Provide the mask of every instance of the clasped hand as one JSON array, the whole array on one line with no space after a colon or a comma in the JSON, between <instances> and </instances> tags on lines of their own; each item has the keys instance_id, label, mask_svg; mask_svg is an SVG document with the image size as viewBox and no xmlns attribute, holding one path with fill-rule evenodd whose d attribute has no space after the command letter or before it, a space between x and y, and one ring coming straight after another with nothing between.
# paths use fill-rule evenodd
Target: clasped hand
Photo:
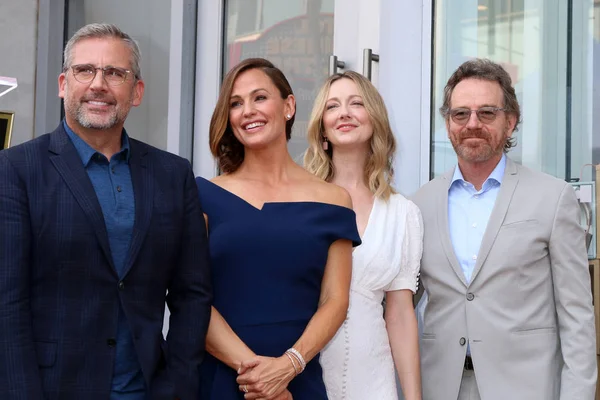
<instances>
[{"instance_id":1,"label":"clasped hand","mask_svg":"<svg viewBox=\"0 0 600 400\"><path fill-rule=\"evenodd\" d=\"M291 400L292 396L287 387L290 381L294 378L296 374L293 366L288 358L284 356L276 358L257 356L249 360L242 362L241 366L238 370L237 382L239 386L240 391L246 392L244 398L250 400L256 399L261 400Z\"/></svg>"}]
</instances>

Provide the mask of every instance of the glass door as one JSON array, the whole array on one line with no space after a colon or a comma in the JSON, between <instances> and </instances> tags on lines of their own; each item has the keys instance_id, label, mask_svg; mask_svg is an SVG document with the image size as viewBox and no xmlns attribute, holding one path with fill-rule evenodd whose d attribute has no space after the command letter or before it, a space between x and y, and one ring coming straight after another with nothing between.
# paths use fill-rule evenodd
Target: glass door
<instances>
[{"instance_id":1,"label":"glass door","mask_svg":"<svg viewBox=\"0 0 600 400\"><path fill-rule=\"evenodd\" d=\"M597 74L598 1L584 0L464 0L459 8L449 0L436 0L435 5L435 51L434 58L432 124L432 177L439 175L456 163L456 156L447 137L444 121L438 111L442 101L443 88L450 74L464 61L473 57L488 58L503 65L511 76L521 108L523 121L516 134L517 146L508 153L516 162L567 180L574 179L590 180L592 168L583 168L594 162L593 147L598 135L593 134L595 107L594 95L597 91Z\"/></svg>"},{"instance_id":2,"label":"glass door","mask_svg":"<svg viewBox=\"0 0 600 400\"><path fill-rule=\"evenodd\" d=\"M242 60L253 57L262 57L271 61L284 72L294 91L297 103L297 112L289 148L292 157L300 164L307 147L306 133L312 105L320 86L334 69L331 64L332 56L337 55L339 70L350 69L362 72L363 64L363 48L369 48L376 55L379 35L379 0L291 0L284 2L276 0L227 0L204 5L199 10L198 19L195 124L193 165L196 174L211 178L218 172L208 146L208 128L211 116L218 94L220 83L225 73ZM375 80L378 72L376 63L372 63L372 75Z\"/></svg>"},{"instance_id":3,"label":"glass door","mask_svg":"<svg viewBox=\"0 0 600 400\"><path fill-rule=\"evenodd\" d=\"M283 71L292 86L297 102L297 111L289 149L292 156L297 162L302 162L303 155L307 147L306 134L313 101L322 82L328 76L328 60L333 51L334 19L334 0L291 0L284 2L273 0L232 0L225 2L225 42L223 48L223 69L224 73L244 59L254 57L266 58Z\"/></svg>"}]
</instances>

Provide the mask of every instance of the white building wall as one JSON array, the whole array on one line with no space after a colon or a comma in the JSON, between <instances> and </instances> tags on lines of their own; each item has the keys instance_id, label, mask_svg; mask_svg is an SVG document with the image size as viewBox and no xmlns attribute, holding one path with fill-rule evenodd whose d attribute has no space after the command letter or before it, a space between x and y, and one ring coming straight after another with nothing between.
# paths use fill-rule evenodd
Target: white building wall
<instances>
[{"instance_id":1,"label":"white building wall","mask_svg":"<svg viewBox=\"0 0 600 400\"><path fill-rule=\"evenodd\" d=\"M15 117L11 145L15 145L34 138L36 63L37 27L38 0L0 0L0 76L17 77L19 87L0 98L0 111L8 111L15 112Z\"/></svg>"}]
</instances>

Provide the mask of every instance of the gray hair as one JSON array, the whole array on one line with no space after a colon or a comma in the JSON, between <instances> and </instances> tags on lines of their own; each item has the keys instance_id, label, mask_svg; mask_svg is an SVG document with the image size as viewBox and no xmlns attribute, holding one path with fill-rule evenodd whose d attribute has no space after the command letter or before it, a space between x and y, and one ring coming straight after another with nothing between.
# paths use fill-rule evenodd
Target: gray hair
<instances>
[{"instance_id":1,"label":"gray hair","mask_svg":"<svg viewBox=\"0 0 600 400\"><path fill-rule=\"evenodd\" d=\"M93 23L84 26L77 31L70 39L67 43L64 50L63 72L72 66L72 53L74 45L83 39L102 38L113 38L122 40L130 49L131 53L130 61L131 69L134 75L135 79L141 79L140 61L141 55L137 42L130 36L118 28L116 25L103 23Z\"/></svg>"},{"instance_id":2,"label":"gray hair","mask_svg":"<svg viewBox=\"0 0 600 400\"><path fill-rule=\"evenodd\" d=\"M444 95L443 104L439 111L444 118L448 118L450 107L450 101L454 89L462 80L470 78L480 79L486 81L497 82L501 88L504 98L504 107L507 113L515 115L516 121L514 131L518 131L518 127L521 122L521 114L520 107L510 76L502 66L488 59L477 58L465 62L459 66L449 79L444 89ZM516 145L516 139L512 137L508 138L504 148L505 152Z\"/></svg>"}]
</instances>

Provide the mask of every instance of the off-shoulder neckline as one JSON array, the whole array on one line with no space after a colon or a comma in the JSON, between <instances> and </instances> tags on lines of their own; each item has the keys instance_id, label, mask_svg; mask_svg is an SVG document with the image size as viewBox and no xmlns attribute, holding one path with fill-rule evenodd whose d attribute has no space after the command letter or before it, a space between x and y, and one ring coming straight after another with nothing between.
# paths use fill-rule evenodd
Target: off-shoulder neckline
<instances>
[{"instance_id":1,"label":"off-shoulder neckline","mask_svg":"<svg viewBox=\"0 0 600 400\"><path fill-rule=\"evenodd\" d=\"M266 207L281 205L293 205L310 204L326 206L330 206L332 207L350 211L350 212L354 213L354 210L348 207L331 203L306 200L308 201L268 201L263 203L261 209L255 206L240 196L207 179L200 176L196 179L200 179L206 182L229 195L257 211L264 211Z\"/></svg>"}]
</instances>

